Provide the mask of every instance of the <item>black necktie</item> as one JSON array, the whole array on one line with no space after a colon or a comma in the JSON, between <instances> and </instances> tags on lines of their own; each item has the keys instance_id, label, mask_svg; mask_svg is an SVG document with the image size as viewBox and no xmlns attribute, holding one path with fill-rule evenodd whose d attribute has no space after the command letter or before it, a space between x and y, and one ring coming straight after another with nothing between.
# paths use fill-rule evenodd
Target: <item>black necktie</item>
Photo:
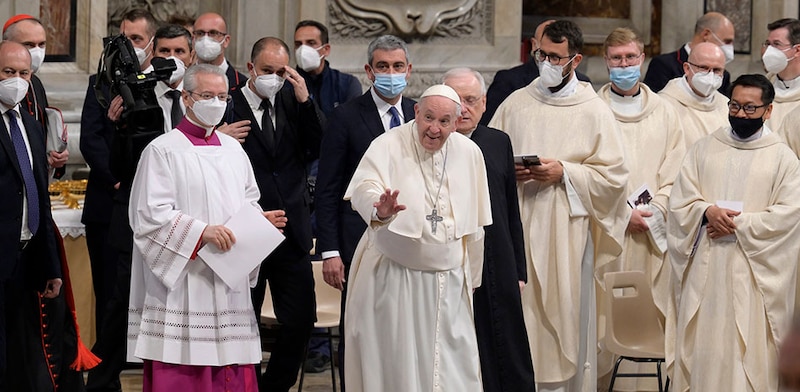
<instances>
[{"instance_id":1,"label":"black necktie","mask_svg":"<svg viewBox=\"0 0 800 392\"><path fill-rule=\"evenodd\" d=\"M260 107L263 111L261 122L261 128L263 133L267 140L268 144L270 148L275 148L275 135L274 127L272 122L271 113L272 104L268 98L262 100Z\"/></svg>"},{"instance_id":2,"label":"black necktie","mask_svg":"<svg viewBox=\"0 0 800 392\"><path fill-rule=\"evenodd\" d=\"M165 95L172 99L172 103L170 115L171 115L171 123L173 129L180 123L184 114L180 104L181 92L177 90L170 90L165 93Z\"/></svg>"},{"instance_id":3,"label":"black necktie","mask_svg":"<svg viewBox=\"0 0 800 392\"><path fill-rule=\"evenodd\" d=\"M388 112L392 115L389 126L390 129L401 125L401 121L400 119L398 110L393 106L391 106Z\"/></svg>"},{"instance_id":4,"label":"black necktie","mask_svg":"<svg viewBox=\"0 0 800 392\"><path fill-rule=\"evenodd\" d=\"M26 193L28 208L28 227L32 235L36 234L39 224L39 203L38 190L35 181L35 177L32 168L32 163L29 157L25 141L23 137L22 132L17 122L16 112L12 110L8 110L10 134L22 175Z\"/></svg>"}]
</instances>

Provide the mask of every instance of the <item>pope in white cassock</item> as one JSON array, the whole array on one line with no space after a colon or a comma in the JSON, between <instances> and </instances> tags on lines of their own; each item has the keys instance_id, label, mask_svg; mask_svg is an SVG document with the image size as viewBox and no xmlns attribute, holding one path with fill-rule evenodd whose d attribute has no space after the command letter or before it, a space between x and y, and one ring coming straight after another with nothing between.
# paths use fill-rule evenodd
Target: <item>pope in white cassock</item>
<instances>
[{"instance_id":1,"label":"pope in white cassock","mask_svg":"<svg viewBox=\"0 0 800 392\"><path fill-rule=\"evenodd\" d=\"M517 177L528 267L528 285L522 292L523 311L529 337L538 391L596 391L597 377L596 360L595 271L619 256L630 213L625 201L628 171L623 162L625 153L614 115L589 84L576 79L574 69L583 57L579 52L583 41L580 29L572 21L556 21L545 28L540 48L535 52L541 75L529 85L512 93L499 107L489 126L509 133L515 155L538 155L542 165L517 166Z\"/></svg>"},{"instance_id":2,"label":"pope in white cassock","mask_svg":"<svg viewBox=\"0 0 800 392\"><path fill-rule=\"evenodd\" d=\"M680 286L673 378L675 391L778 391L778 350L789 329L794 305L795 278L800 241L800 167L796 155L763 123L771 114L774 89L763 75L743 75L733 82L729 114L730 125L719 129L690 148L672 190L668 223L669 258Z\"/></svg>"},{"instance_id":3,"label":"pope in white cassock","mask_svg":"<svg viewBox=\"0 0 800 392\"><path fill-rule=\"evenodd\" d=\"M460 98L452 88L436 84L424 92L415 108L415 120L390 130L373 141L359 164L345 193L354 208L369 225L354 254L349 278L344 339L348 342L345 357L346 387L349 392L374 391L481 391L482 387L471 297L473 289L480 285L483 260L483 226L491 224L491 210L483 155L475 143L455 131L460 115Z\"/></svg>"},{"instance_id":4,"label":"pope in white cassock","mask_svg":"<svg viewBox=\"0 0 800 392\"><path fill-rule=\"evenodd\" d=\"M133 181L129 211L134 240L129 311L128 359L144 359L144 391L212 390L257 391L256 371L252 365L261 362L261 346L249 288L258 274L258 267L251 271L242 270L236 284L230 286L197 254L200 247L215 247L228 252L237 240L223 223L242 208L258 207L259 193L249 159L236 139L215 131L214 127L224 115L228 90L225 74L217 67L210 65L196 65L186 70L182 98L188 113L175 129L155 139L144 149ZM282 210L262 213L277 227L284 227L286 221Z\"/></svg>"}]
</instances>

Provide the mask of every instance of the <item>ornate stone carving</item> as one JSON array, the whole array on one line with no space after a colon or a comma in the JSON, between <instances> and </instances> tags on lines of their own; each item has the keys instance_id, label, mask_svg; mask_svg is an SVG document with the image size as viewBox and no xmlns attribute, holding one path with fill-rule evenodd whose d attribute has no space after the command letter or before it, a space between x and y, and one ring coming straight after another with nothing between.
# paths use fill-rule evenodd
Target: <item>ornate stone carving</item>
<instances>
[{"instance_id":1,"label":"ornate stone carving","mask_svg":"<svg viewBox=\"0 0 800 392\"><path fill-rule=\"evenodd\" d=\"M141 8L149 10L155 17L158 21L165 22L173 15L178 15L197 16L199 0L108 0L108 35L119 34L119 28L123 15L129 11L134 9Z\"/></svg>"},{"instance_id":2,"label":"ornate stone carving","mask_svg":"<svg viewBox=\"0 0 800 392\"><path fill-rule=\"evenodd\" d=\"M330 20L329 25L337 38L348 39L371 39L383 34L394 34L407 39L427 40L444 39L474 40L492 36L493 0L328 0Z\"/></svg>"}]
</instances>

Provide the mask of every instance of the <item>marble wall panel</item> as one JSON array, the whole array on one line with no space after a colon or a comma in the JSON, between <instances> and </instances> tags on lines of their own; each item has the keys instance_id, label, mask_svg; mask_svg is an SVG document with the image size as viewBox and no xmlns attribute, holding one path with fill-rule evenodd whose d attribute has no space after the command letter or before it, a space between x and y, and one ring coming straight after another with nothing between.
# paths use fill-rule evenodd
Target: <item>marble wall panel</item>
<instances>
[{"instance_id":1,"label":"marble wall panel","mask_svg":"<svg viewBox=\"0 0 800 392\"><path fill-rule=\"evenodd\" d=\"M75 61L76 48L75 44L76 30L75 32L76 20L77 0L41 0L40 5L40 19L45 29L47 38L46 54L49 61Z\"/></svg>"},{"instance_id":2,"label":"marble wall panel","mask_svg":"<svg viewBox=\"0 0 800 392\"><path fill-rule=\"evenodd\" d=\"M735 34L734 47L737 52L749 53L751 46L752 14L753 0L706 0L705 11L707 12L714 11L719 12L727 16L735 26Z\"/></svg>"},{"instance_id":3,"label":"marble wall panel","mask_svg":"<svg viewBox=\"0 0 800 392\"><path fill-rule=\"evenodd\" d=\"M175 15L198 16L199 0L108 0L108 35L118 34L121 21L124 14L133 9L142 8L149 10L154 15L156 19L163 22L168 20L170 16Z\"/></svg>"},{"instance_id":4,"label":"marble wall panel","mask_svg":"<svg viewBox=\"0 0 800 392\"><path fill-rule=\"evenodd\" d=\"M631 17L631 0L523 0L523 14L540 15L555 17L593 17L606 18L627 19Z\"/></svg>"}]
</instances>

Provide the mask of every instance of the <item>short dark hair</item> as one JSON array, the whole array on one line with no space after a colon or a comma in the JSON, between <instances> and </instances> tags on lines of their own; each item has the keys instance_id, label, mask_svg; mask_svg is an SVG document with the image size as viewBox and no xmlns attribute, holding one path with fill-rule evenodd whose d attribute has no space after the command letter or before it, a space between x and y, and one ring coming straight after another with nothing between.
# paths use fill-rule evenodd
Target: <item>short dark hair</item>
<instances>
[{"instance_id":1,"label":"short dark hair","mask_svg":"<svg viewBox=\"0 0 800 392\"><path fill-rule=\"evenodd\" d=\"M393 35L383 35L370 42L368 46L368 63L371 67L373 60L375 51L380 50L391 51L401 49L404 51L406 59L406 63L410 63L407 45L401 38Z\"/></svg>"},{"instance_id":2,"label":"short dark hair","mask_svg":"<svg viewBox=\"0 0 800 392\"><path fill-rule=\"evenodd\" d=\"M161 27L155 32L153 45L154 49L158 45L158 41L160 38L167 39L177 38L181 37L185 37L188 42L189 50L193 49L192 48L192 37L189 31L185 28L180 25L173 24L169 24Z\"/></svg>"},{"instance_id":3,"label":"short dark hair","mask_svg":"<svg viewBox=\"0 0 800 392\"><path fill-rule=\"evenodd\" d=\"M568 43L568 50L571 56L581 51L583 44L582 32L579 26L574 22L567 20L557 20L544 28L543 35L548 37L549 40L555 43L562 43L566 39Z\"/></svg>"},{"instance_id":4,"label":"short dark hair","mask_svg":"<svg viewBox=\"0 0 800 392\"><path fill-rule=\"evenodd\" d=\"M305 20L298 22L295 28L295 32L302 27L314 27L318 29L320 33L320 40L323 45L328 44L329 40L328 30L326 26L319 22L312 20Z\"/></svg>"},{"instance_id":5,"label":"short dark hair","mask_svg":"<svg viewBox=\"0 0 800 392\"><path fill-rule=\"evenodd\" d=\"M746 87L754 87L762 90L761 99L763 105L768 105L773 102L775 95L775 91L772 84L764 75L758 74L745 74L738 77L730 86L730 96L737 86Z\"/></svg>"},{"instance_id":6,"label":"short dark hair","mask_svg":"<svg viewBox=\"0 0 800 392\"><path fill-rule=\"evenodd\" d=\"M786 28L788 31L788 38L792 45L800 44L800 20L793 18L783 18L785 19L780 19L768 24L767 27L769 31L772 31L781 28Z\"/></svg>"},{"instance_id":7,"label":"short dark hair","mask_svg":"<svg viewBox=\"0 0 800 392\"><path fill-rule=\"evenodd\" d=\"M285 50L289 57L291 52L290 52L289 48L286 43L282 40L278 38L274 37L263 37L254 43L251 53L251 62L255 62L256 57L263 51L266 46L271 45L278 45L282 46Z\"/></svg>"},{"instance_id":8,"label":"short dark hair","mask_svg":"<svg viewBox=\"0 0 800 392\"><path fill-rule=\"evenodd\" d=\"M134 22L140 19L145 19L147 22L147 33L152 37L153 37L158 27L158 23L152 13L145 9L133 9L124 14L122 19L130 22Z\"/></svg>"},{"instance_id":9,"label":"short dark hair","mask_svg":"<svg viewBox=\"0 0 800 392\"><path fill-rule=\"evenodd\" d=\"M182 14L174 14L169 16L168 23L173 24L181 26L192 26L196 19L188 15Z\"/></svg>"}]
</instances>

